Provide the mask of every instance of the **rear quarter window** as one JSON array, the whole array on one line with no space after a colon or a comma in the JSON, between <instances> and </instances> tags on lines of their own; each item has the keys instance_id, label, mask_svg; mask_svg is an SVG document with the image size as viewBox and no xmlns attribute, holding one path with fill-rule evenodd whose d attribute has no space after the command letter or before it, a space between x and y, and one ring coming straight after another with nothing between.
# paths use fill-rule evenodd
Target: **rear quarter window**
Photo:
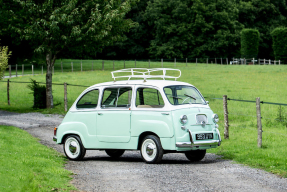
<instances>
[{"instance_id":1,"label":"rear quarter window","mask_svg":"<svg viewBox=\"0 0 287 192\"><path fill-rule=\"evenodd\" d=\"M88 92L84 95L83 95L76 105L77 110L78 109L91 108L96 108L98 103L99 92L100 91L96 89Z\"/></svg>"}]
</instances>

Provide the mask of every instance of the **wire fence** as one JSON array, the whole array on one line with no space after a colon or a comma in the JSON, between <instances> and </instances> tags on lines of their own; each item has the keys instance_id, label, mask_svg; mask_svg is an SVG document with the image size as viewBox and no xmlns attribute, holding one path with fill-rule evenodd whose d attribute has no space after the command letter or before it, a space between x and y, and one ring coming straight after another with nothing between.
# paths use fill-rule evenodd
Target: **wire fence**
<instances>
[{"instance_id":1,"label":"wire fence","mask_svg":"<svg viewBox=\"0 0 287 192\"><path fill-rule=\"evenodd\" d=\"M67 60L58 60L56 61L52 70L53 73L58 72L90 71L99 70L112 70L130 68L162 68L179 67L188 66L192 64L199 65L263 65L280 65L282 64L280 60L273 60L249 58L211 58L191 58L179 59L175 58L173 59L162 59L132 60ZM44 74L46 73L46 65L33 63L34 64L19 64L9 65L7 70L5 74L6 78L9 77L15 77L27 75Z\"/></svg>"}]
</instances>

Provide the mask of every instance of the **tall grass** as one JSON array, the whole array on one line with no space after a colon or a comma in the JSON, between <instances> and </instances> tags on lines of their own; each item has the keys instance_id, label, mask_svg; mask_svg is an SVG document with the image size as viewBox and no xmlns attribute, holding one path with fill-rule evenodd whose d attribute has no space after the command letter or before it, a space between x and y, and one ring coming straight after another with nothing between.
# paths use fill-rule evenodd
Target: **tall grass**
<instances>
[{"instance_id":1,"label":"tall grass","mask_svg":"<svg viewBox=\"0 0 287 192\"><path fill-rule=\"evenodd\" d=\"M197 87L210 103L212 110L218 114L221 120L219 124L221 133L223 138L223 107L221 97L227 94L229 98L255 101L256 97L260 97L261 101L279 103L287 103L286 91L287 83L287 66L261 65L238 65L192 64L188 63L187 68L185 62L181 63L177 62L175 67L173 62L163 62L164 67L176 68L182 70L182 75L178 80L190 83ZM287 178L287 158L285 157L287 153L287 107L283 106L279 109L278 105L261 104L263 131L263 148L257 148L257 131L256 108L255 103L228 101L230 132L230 140L224 140L221 147L209 151L235 160L239 162L261 168L278 174ZM12 81L29 81L29 77L41 82L45 82L45 75L38 75L33 77L29 76L20 77L11 79L11 106L7 106L6 83L0 83L0 108L7 110L25 112L32 111L33 99L27 88L27 84L17 84ZM102 82L112 81L110 72L113 68L113 61L105 61L105 70L101 71L101 61L98 61L97 71L73 72L61 72L58 67L53 77L53 83L65 83L83 85L91 85ZM64 113L64 108L63 104L64 96L64 89L63 85L53 85L54 102L58 104L53 110L37 110L44 113ZM68 85L68 103L70 107L78 96L86 87L77 87ZM137 61L136 67L149 67L148 61ZM115 69L123 69L123 61L121 62L115 62ZM130 67L134 67L136 61L126 61L126 68ZM150 67L161 67L161 62L150 62ZM277 121L280 111L282 115L281 121Z\"/></svg>"}]
</instances>

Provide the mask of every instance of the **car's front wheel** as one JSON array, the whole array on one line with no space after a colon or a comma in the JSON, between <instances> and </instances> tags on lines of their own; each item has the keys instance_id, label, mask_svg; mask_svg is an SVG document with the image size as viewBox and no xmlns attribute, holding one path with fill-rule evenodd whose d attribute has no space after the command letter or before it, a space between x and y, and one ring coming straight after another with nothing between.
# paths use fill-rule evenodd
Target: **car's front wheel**
<instances>
[{"instance_id":1,"label":"car's front wheel","mask_svg":"<svg viewBox=\"0 0 287 192\"><path fill-rule=\"evenodd\" d=\"M141 155L143 159L146 163L157 163L161 161L163 156L163 149L161 145L160 139L156 136L152 135L147 135L143 140L141 146Z\"/></svg>"},{"instance_id":2,"label":"car's front wheel","mask_svg":"<svg viewBox=\"0 0 287 192\"><path fill-rule=\"evenodd\" d=\"M86 153L86 150L83 145L80 138L78 136L74 135L71 135L67 137L64 142L64 147L63 145L65 155L71 160L77 161L82 160Z\"/></svg>"},{"instance_id":3,"label":"car's front wheel","mask_svg":"<svg viewBox=\"0 0 287 192\"><path fill-rule=\"evenodd\" d=\"M105 150L106 154L113 158L118 158L123 155L123 154L125 151L126 150L116 149L109 149Z\"/></svg>"},{"instance_id":4,"label":"car's front wheel","mask_svg":"<svg viewBox=\"0 0 287 192\"><path fill-rule=\"evenodd\" d=\"M189 151L185 152L185 156L192 162L195 162L200 161L205 157L206 151L207 150L191 150L193 151Z\"/></svg>"}]
</instances>

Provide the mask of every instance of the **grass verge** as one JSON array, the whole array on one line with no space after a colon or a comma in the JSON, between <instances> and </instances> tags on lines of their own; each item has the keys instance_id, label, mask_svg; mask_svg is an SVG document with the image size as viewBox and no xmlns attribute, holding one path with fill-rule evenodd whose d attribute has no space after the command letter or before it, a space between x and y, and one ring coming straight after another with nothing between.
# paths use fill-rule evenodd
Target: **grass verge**
<instances>
[{"instance_id":1,"label":"grass verge","mask_svg":"<svg viewBox=\"0 0 287 192\"><path fill-rule=\"evenodd\" d=\"M64 169L65 159L61 154L52 149L42 145L34 138L26 132L18 128L9 126L0 126L0 148L1 152L0 161L0 191L66 191L75 190L75 187L69 183L71 179L70 176L72 173Z\"/></svg>"}]
</instances>

